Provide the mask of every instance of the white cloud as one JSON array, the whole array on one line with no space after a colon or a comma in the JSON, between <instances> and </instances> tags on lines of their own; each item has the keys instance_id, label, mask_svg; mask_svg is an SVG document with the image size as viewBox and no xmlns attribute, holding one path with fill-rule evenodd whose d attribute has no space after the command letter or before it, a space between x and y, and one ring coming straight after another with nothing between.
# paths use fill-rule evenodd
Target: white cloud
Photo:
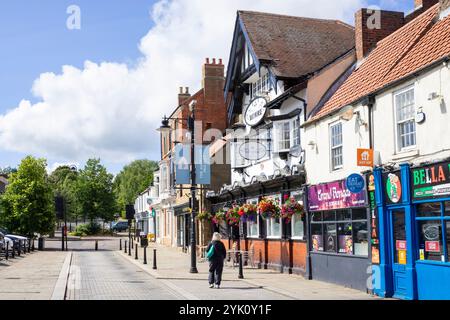
<instances>
[{"instance_id":1,"label":"white cloud","mask_svg":"<svg viewBox=\"0 0 450 320\"><path fill-rule=\"evenodd\" d=\"M162 0L155 4L151 13L155 25L141 41L139 46L143 56L134 66L106 62L98 64L87 61L81 70L71 66L64 66L60 74L47 73L40 75L33 85L33 92L40 102L32 104L28 101L21 101L18 107L0 117L0 146L8 150L35 154L63 161L82 161L89 157L99 157L109 162L123 163L138 158L159 158L159 137L155 130L164 114L170 114L177 102L178 86L190 86L192 92L200 89L201 66L205 57L228 58L237 9L253 10L301 16L340 19L352 22L354 11L362 5L362 0L331 1L327 0L217 0L213 1L195 0Z\"/></svg>"}]
</instances>

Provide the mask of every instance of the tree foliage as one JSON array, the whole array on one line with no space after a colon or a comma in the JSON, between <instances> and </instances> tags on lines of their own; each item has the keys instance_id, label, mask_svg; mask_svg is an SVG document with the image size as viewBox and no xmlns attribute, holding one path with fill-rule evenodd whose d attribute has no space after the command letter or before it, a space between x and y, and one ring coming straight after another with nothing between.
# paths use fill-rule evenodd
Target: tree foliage
<instances>
[{"instance_id":1,"label":"tree foliage","mask_svg":"<svg viewBox=\"0 0 450 320\"><path fill-rule=\"evenodd\" d=\"M74 220L81 216L81 211L77 195L77 189L78 177L79 173L67 166L61 166L51 173L49 177L49 181L51 185L53 190L54 196L61 196L65 199L66 207L66 211L67 219Z\"/></svg>"},{"instance_id":2,"label":"tree foliage","mask_svg":"<svg viewBox=\"0 0 450 320\"><path fill-rule=\"evenodd\" d=\"M106 221L113 221L117 208L113 191L113 175L108 173L105 167L101 164L99 159L89 159L84 168L80 171L77 183L76 191L79 205L79 209L83 214L83 216L87 218L92 222L98 218L104 219Z\"/></svg>"},{"instance_id":3,"label":"tree foliage","mask_svg":"<svg viewBox=\"0 0 450 320\"><path fill-rule=\"evenodd\" d=\"M16 232L24 235L33 236L37 233L43 235L49 234L54 230L55 220L53 193L50 185L48 181L48 176L46 170L46 160L29 156L23 159L16 172L11 173L9 179L9 184L1 200L0 222L12 232Z\"/></svg>"},{"instance_id":4,"label":"tree foliage","mask_svg":"<svg viewBox=\"0 0 450 320\"><path fill-rule=\"evenodd\" d=\"M124 167L122 171L116 176L114 183L114 191L118 205L123 216L125 212L125 206L129 204L134 204L135 200L141 192L142 192L153 183L153 172L158 169L158 164L156 162L148 160L137 160Z\"/></svg>"}]
</instances>

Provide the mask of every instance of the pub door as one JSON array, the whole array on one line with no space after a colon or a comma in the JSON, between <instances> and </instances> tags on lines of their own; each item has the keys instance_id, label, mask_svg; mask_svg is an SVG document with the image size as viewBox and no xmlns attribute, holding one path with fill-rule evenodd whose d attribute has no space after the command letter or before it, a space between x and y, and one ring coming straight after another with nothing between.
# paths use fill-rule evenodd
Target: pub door
<instances>
[{"instance_id":1,"label":"pub door","mask_svg":"<svg viewBox=\"0 0 450 320\"><path fill-rule=\"evenodd\" d=\"M395 209L389 210L390 226L390 249L392 265L392 277L394 296L396 298L409 300L413 299L413 283L412 268L411 268L413 256L412 250L411 231L407 224L410 222L406 208Z\"/></svg>"}]
</instances>

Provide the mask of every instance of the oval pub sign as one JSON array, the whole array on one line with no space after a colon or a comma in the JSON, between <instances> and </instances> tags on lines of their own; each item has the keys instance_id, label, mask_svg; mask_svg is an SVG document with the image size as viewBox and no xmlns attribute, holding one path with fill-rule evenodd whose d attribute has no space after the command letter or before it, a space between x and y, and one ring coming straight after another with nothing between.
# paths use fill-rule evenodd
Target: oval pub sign
<instances>
[{"instance_id":1,"label":"oval pub sign","mask_svg":"<svg viewBox=\"0 0 450 320\"><path fill-rule=\"evenodd\" d=\"M245 123L249 126L254 127L260 124L263 119L264 119L266 112L266 107L267 103L266 99L262 97L258 97L253 100L246 109L244 119L245 117Z\"/></svg>"}]
</instances>

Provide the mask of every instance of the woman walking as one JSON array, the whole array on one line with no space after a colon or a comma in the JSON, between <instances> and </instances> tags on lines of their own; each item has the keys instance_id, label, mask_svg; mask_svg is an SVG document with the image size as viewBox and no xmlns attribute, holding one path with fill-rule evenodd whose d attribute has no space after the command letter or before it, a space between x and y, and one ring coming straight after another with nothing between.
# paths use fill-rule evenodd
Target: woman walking
<instances>
[{"instance_id":1,"label":"woman walking","mask_svg":"<svg viewBox=\"0 0 450 320\"><path fill-rule=\"evenodd\" d=\"M221 284L224 261L226 257L226 250L224 245L221 241L221 234L217 232L213 234L212 242L208 246L206 252L208 253L207 256L210 264L209 267L209 282L210 288L215 288L219 289Z\"/></svg>"}]
</instances>

